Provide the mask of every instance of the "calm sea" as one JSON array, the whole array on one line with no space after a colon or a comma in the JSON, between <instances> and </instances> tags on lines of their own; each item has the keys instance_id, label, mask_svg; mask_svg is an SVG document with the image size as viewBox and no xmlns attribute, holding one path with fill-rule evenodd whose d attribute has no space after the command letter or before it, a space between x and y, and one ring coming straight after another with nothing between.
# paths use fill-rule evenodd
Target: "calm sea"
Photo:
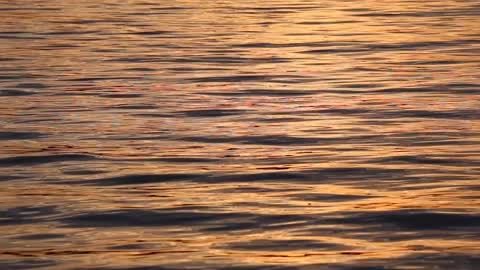
<instances>
[{"instance_id":1,"label":"calm sea","mask_svg":"<svg viewBox=\"0 0 480 270\"><path fill-rule=\"evenodd\" d=\"M345 1L323 0L208 1L194 0L104 0L20 1L0 0L0 270L46 269L61 270L177 270L181 269L266 270L326 269L331 270L480 270L480 5L478 1L433 0Z\"/></svg>"}]
</instances>

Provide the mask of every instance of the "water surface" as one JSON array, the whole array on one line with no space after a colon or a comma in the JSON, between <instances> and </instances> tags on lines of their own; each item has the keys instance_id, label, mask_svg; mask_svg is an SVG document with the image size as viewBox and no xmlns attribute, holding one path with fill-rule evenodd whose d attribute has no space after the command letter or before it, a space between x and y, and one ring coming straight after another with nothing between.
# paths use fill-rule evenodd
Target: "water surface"
<instances>
[{"instance_id":1,"label":"water surface","mask_svg":"<svg viewBox=\"0 0 480 270\"><path fill-rule=\"evenodd\" d=\"M480 5L475 1L302 1L298 0L238 1L89 0L31 1L0 1L0 186L0 269L92 269L103 270L138 269L325 269L332 270L427 269L478 269L480 262L480 95Z\"/></svg>"}]
</instances>

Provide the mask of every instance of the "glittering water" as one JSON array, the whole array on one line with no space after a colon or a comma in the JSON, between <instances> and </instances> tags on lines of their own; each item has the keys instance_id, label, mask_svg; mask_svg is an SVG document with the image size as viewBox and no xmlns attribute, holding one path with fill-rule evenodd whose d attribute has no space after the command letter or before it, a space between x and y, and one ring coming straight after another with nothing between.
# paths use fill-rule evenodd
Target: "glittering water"
<instances>
[{"instance_id":1,"label":"glittering water","mask_svg":"<svg viewBox=\"0 0 480 270\"><path fill-rule=\"evenodd\" d=\"M0 230L0 269L14 269L291 269L368 270L393 269L480 269L480 29L480 6L477 1L332 1L269 0L265 1L133 0L29 1L0 1Z\"/></svg>"}]
</instances>

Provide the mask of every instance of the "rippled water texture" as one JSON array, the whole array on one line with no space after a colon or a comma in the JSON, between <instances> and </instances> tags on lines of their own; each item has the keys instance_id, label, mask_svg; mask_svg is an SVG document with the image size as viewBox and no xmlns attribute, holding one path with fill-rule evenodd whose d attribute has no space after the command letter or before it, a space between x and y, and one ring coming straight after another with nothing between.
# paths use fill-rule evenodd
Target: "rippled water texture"
<instances>
[{"instance_id":1,"label":"rippled water texture","mask_svg":"<svg viewBox=\"0 0 480 270\"><path fill-rule=\"evenodd\" d=\"M264 1L137 0L0 1L0 269L108 270L185 269L287 270L299 269L360 270L435 269L439 270L480 269L480 5L478 1L369 0L349 1L268 0Z\"/></svg>"}]
</instances>

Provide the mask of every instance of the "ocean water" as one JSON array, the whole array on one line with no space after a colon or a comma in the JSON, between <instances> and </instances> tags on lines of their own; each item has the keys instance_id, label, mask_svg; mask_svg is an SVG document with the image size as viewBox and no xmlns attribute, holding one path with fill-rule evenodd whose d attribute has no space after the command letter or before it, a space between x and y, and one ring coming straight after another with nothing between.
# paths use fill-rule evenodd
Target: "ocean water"
<instances>
[{"instance_id":1,"label":"ocean water","mask_svg":"<svg viewBox=\"0 0 480 270\"><path fill-rule=\"evenodd\" d=\"M264 270L325 269L329 270L480 269L480 5L478 1L370 0L346 1L321 0L211 1L189 0L121 0L2 1L0 10L0 270L44 269L107 270L187 269Z\"/></svg>"}]
</instances>

